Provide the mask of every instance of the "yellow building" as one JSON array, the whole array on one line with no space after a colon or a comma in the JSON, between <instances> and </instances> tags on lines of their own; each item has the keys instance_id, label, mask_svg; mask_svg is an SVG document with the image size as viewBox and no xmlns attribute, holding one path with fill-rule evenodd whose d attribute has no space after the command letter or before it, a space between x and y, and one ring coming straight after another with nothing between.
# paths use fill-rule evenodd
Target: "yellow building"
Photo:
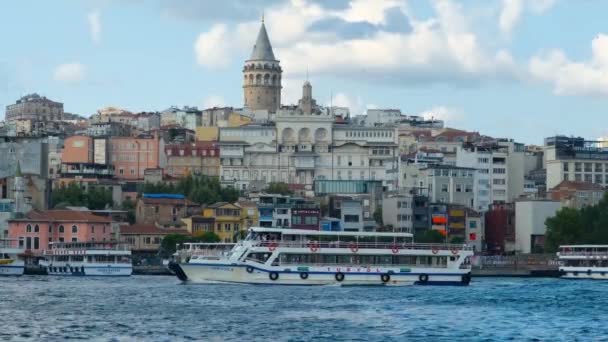
<instances>
[{"instance_id":1,"label":"yellow building","mask_svg":"<svg viewBox=\"0 0 608 342\"><path fill-rule=\"evenodd\" d=\"M259 211L256 203L249 201L240 201L236 203L241 207L241 216L243 224L243 230L247 230L251 227L255 227L259 225Z\"/></svg>"},{"instance_id":2,"label":"yellow building","mask_svg":"<svg viewBox=\"0 0 608 342\"><path fill-rule=\"evenodd\" d=\"M225 202L218 202L203 209L202 214L202 218L213 218L215 222L214 232L219 236L222 242L236 242L239 238L240 231L246 231L246 223L243 219L241 207L237 206L237 205Z\"/></svg>"},{"instance_id":3,"label":"yellow building","mask_svg":"<svg viewBox=\"0 0 608 342\"><path fill-rule=\"evenodd\" d=\"M197 141L218 141L219 133L219 128L217 127L211 126L209 127L196 127L195 132L195 136Z\"/></svg>"},{"instance_id":4,"label":"yellow building","mask_svg":"<svg viewBox=\"0 0 608 342\"><path fill-rule=\"evenodd\" d=\"M250 117L239 113L234 112L229 114L227 127L239 127L250 123L254 120Z\"/></svg>"}]
</instances>

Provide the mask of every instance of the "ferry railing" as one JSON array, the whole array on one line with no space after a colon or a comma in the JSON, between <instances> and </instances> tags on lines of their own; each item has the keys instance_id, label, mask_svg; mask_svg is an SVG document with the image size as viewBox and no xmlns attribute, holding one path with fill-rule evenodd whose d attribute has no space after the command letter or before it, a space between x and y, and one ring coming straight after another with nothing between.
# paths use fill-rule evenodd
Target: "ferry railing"
<instances>
[{"instance_id":1,"label":"ferry railing","mask_svg":"<svg viewBox=\"0 0 608 342\"><path fill-rule=\"evenodd\" d=\"M113 251L111 250L118 251L130 251L130 245L121 243L113 243L105 244L101 243L89 244L84 243L82 244L58 244L56 243L51 245L51 251L66 250L64 251L73 250L102 250Z\"/></svg>"},{"instance_id":2,"label":"ferry railing","mask_svg":"<svg viewBox=\"0 0 608 342\"><path fill-rule=\"evenodd\" d=\"M301 263L293 262L288 263L282 262L278 266L304 266L327 267L355 268L367 269L367 268L390 267L406 267L429 268L447 268L447 265L418 264L367 264L345 263L322 263L300 262Z\"/></svg>"},{"instance_id":3,"label":"ferry railing","mask_svg":"<svg viewBox=\"0 0 608 342\"><path fill-rule=\"evenodd\" d=\"M413 243L377 242L360 242L334 241L328 242L310 241L306 242L292 241L256 241L258 242L253 242L252 247L267 247L270 249L281 247L294 248L307 248L311 249L330 248L369 249L393 249L416 250L425 250L440 251L442 250L457 251L473 250L473 247L461 244L439 244Z\"/></svg>"},{"instance_id":4,"label":"ferry railing","mask_svg":"<svg viewBox=\"0 0 608 342\"><path fill-rule=\"evenodd\" d=\"M604 251L560 251L558 252L558 256L608 256L608 250Z\"/></svg>"},{"instance_id":5,"label":"ferry railing","mask_svg":"<svg viewBox=\"0 0 608 342\"><path fill-rule=\"evenodd\" d=\"M0 248L15 249L19 248L19 244L20 240L18 239L0 239Z\"/></svg>"}]
</instances>

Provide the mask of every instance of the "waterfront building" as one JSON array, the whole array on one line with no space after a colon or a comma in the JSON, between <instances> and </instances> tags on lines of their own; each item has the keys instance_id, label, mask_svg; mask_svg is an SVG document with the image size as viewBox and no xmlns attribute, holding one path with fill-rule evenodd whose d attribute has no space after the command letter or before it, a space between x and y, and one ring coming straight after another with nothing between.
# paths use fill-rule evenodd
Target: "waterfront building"
<instances>
[{"instance_id":1,"label":"waterfront building","mask_svg":"<svg viewBox=\"0 0 608 342\"><path fill-rule=\"evenodd\" d=\"M547 189L552 189L563 181L589 182L604 186L608 185L608 149L604 147L604 141L588 141L581 137L554 136L545 139L544 153L546 169L546 185Z\"/></svg>"},{"instance_id":2,"label":"waterfront building","mask_svg":"<svg viewBox=\"0 0 608 342\"><path fill-rule=\"evenodd\" d=\"M606 189L597 183L569 181L562 181L554 188L548 191L548 198L561 202L564 207L580 209L586 206L596 205L603 199L606 192Z\"/></svg>"},{"instance_id":3,"label":"waterfront building","mask_svg":"<svg viewBox=\"0 0 608 342\"><path fill-rule=\"evenodd\" d=\"M165 173L173 177L182 177L190 174L214 177L218 177L220 169L220 153L219 144L212 142L195 142L197 143L179 144L169 144L165 146L165 153L167 161L165 169Z\"/></svg>"},{"instance_id":4,"label":"waterfront building","mask_svg":"<svg viewBox=\"0 0 608 342\"><path fill-rule=\"evenodd\" d=\"M496 204L491 204L489 210L485 212L485 250L490 254L502 255L503 254L513 252L515 249L515 207L513 203L500 203Z\"/></svg>"},{"instance_id":5,"label":"waterfront building","mask_svg":"<svg viewBox=\"0 0 608 342\"><path fill-rule=\"evenodd\" d=\"M498 140L485 143L468 143L458 147L456 155L456 166L478 169L477 178L474 190L478 199L478 203L474 210L486 211L490 203L507 203L525 194L525 145L505 139Z\"/></svg>"},{"instance_id":6,"label":"waterfront building","mask_svg":"<svg viewBox=\"0 0 608 342\"><path fill-rule=\"evenodd\" d=\"M215 222L215 228L214 232L220 237L221 242L236 242L245 231L241 212L242 208L238 205L225 202L219 202L203 208L202 212L202 216L206 218L214 218Z\"/></svg>"},{"instance_id":7,"label":"waterfront building","mask_svg":"<svg viewBox=\"0 0 608 342\"><path fill-rule=\"evenodd\" d=\"M314 230L319 230L320 224L321 215L320 208L318 204L314 202L310 202L298 201L291 207L291 229Z\"/></svg>"},{"instance_id":8,"label":"waterfront building","mask_svg":"<svg viewBox=\"0 0 608 342\"><path fill-rule=\"evenodd\" d=\"M473 168L469 168L445 165L429 165L427 168L421 169L421 188L427 189L430 202L458 204L471 208L476 208L478 201L477 195L474 191L477 175L477 170Z\"/></svg>"},{"instance_id":9,"label":"waterfront building","mask_svg":"<svg viewBox=\"0 0 608 342\"><path fill-rule=\"evenodd\" d=\"M200 205L189 200L183 195L173 194L143 194L143 196L137 200L136 207L136 222L144 224L154 224L165 227L171 227L180 226L182 223L181 219L193 215L200 210Z\"/></svg>"},{"instance_id":10,"label":"waterfront building","mask_svg":"<svg viewBox=\"0 0 608 342\"><path fill-rule=\"evenodd\" d=\"M87 211L58 210L39 211L35 210L29 212L20 218L13 218L8 220L9 228L9 238L20 239L20 247L25 249L35 255L41 255L44 250L49 250L49 243L54 242L112 241L112 222L110 218L95 215Z\"/></svg>"},{"instance_id":11,"label":"waterfront building","mask_svg":"<svg viewBox=\"0 0 608 342\"><path fill-rule=\"evenodd\" d=\"M518 253L538 253L544 250L546 227L545 222L547 218L555 216L556 212L562 207L560 201L538 199L534 200L523 199L515 202L515 251Z\"/></svg>"},{"instance_id":12,"label":"waterfront building","mask_svg":"<svg viewBox=\"0 0 608 342\"><path fill-rule=\"evenodd\" d=\"M382 219L384 226L391 225L395 232L413 233L413 219L414 213L413 209L414 195L406 192L387 196L382 201Z\"/></svg>"},{"instance_id":13,"label":"waterfront building","mask_svg":"<svg viewBox=\"0 0 608 342\"><path fill-rule=\"evenodd\" d=\"M184 106L183 108L173 106L165 110L160 113L160 126L174 126L174 125L192 130L194 130L198 127L202 125L202 111L195 107Z\"/></svg>"},{"instance_id":14,"label":"waterfront building","mask_svg":"<svg viewBox=\"0 0 608 342\"><path fill-rule=\"evenodd\" d=\"M47 98L34 93L23 96L13 104L6 106L5 118L8 123L17 122L21 125L20 130L24 129L23 124L29 127L25 133L30 133L34 131L45 129L47 122L58 121L63 120L64 108L63 103L53 101Z\"/></svg>"},{"instance_id":15,"label":"waterfront building","mask_svg":"<svg viewBox=\"0 0 608 342\"><path fill-rule=\"evenodd\" d=\"M270 112L275 112L280 108L281 100L281 83L282 71L279 60L275 58L269 38L263 20L261 25L256 41L249 59L244 62L243 74L244 107L253 110L264 110Z\"/></svg>"},{"instance_id":16,"label":"waterfront building","mask_svg":"<svg viewBox=\"0 0 608 342\"><path fill-rule=\"evenodd\" d=\"M120 242L127 244L134 255L142 256L143 255L156 255L160 248L163 238L167 235L173 234L190 235L189 231L182 229L162 229L153 224L149 224L143 223L144 224L122 225L120 227Z\"/></svg>"},{"instance_id":17,"label":"waterfront building","mask_svg":"<svg viewBox=\"0 0 608 342\"><path fill-rule=\"evenodd\" d=\"M164 152L164 148L165 144L163 139L154 134L154 136L133 138L134 137L113 137L109 139L109 151L110 161L114 167L116 178L127 180L143 180L146 169L155 168L163 168L166 162Z\"/></svg>"},{"instance_id":18,"label":"waterfront building","mask_svg":"<svg viewBox=\"0 0 608 342\"><path fill-rule=\"evenodd\" d=\"M94 138L87 136L70 136L65 139L60 171L54 184L68 183L75 181L82 183L87 183L96 182L101 179L111 179L114 175L114 167L109 163L107 141L105 138Z\"/></svg>"}]
</instances>

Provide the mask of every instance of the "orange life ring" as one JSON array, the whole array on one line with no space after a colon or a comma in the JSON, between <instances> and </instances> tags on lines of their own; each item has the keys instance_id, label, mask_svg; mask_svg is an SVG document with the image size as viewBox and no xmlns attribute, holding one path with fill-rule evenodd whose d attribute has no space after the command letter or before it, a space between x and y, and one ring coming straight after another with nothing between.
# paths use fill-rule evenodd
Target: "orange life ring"
<instances>
[{"instance_id":1,"label":"orange life ring","mask_svg":"<svg viewBox=\"0 0 608 342\"><path fill-rule=\"evenodd\" d=\"M395 245L393 245L391 249L393 254L397 254L398 253L400 249L399 246Z\"/></svg>"},{"instance_id":2,"label":"orange life ring","mask_svg":"<svg viewBox=\"0 0 608 342\"><path fill-rule=\"evenodd\" d=\"M438 250L435 246L432 250L433 255L434 254L437 254L438 252Z\"/></svg>"},{"instance_id":3,"label":"orange life ring","mask_svg":"<svg viewBox=\"0 0 608 342\"><path fill-rule=\"evenodd\" d=\"M458 255L458 249L456 248L452 248L451 250L452 254L456 255L457 253Z\"/></svg>"},{"instance_id":4,"label":"orange life ring","mask_svg":"<svg viewBox=\"0 0 608 342\"><path fill-rule=\"evenodd\" d=\"M311 252L317 252L319 250L319 246L318 242L310 242L309 244L309 248Z\"/></svg>"},{"instance_id":5,"label":"orange life ring","mask_svg":"<svg viewBox=\"0 0 608 342\"><path fill-rule=\"evenodd\" d=\"M272 252L272 251L276 250L277 246L277 243L275 242L271 242L268 246L268 250Z\"/></svg>"},{"instance_id":6,"label":"orange life ring","mask_svg":"<svg viewBox=\"0 0 608 342\"><path fill-rule=\"evenodd\" d=\"M358 245L355 243L351 242L349 245L350 250L354 253L357 253L359 249Z\"/></svg>"}]
</instances>

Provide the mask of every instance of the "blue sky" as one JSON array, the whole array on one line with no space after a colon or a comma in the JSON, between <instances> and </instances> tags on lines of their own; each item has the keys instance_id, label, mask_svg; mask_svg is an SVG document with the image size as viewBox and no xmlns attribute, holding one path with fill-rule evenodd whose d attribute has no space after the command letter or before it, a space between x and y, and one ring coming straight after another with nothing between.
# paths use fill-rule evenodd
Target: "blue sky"
<instances>
[{"instance_id":1,"label":"blue sky","mask_svg":"<svg viewBox=\"0 0 608 342\"><path fill-rule=\"evenodd\" d=\"M112 105L135 111L161 110L173 105L195 105L201 107L216 105L242 106L241 69L252 48L263 11L274 51L284 70L283 104L297 101L308 68L314 96L321 104L348 105L353 113L362 113L367 108L399 108L405 113L444 118L450 126L499 137L512 137L521 142L540 144L545 136L555 134L580 135L590 138L608 136L606 113L608 106L608 23L603 16L608 10L608 2L600 0L498 0L494 1L418 0L319 0L207 1L185 0L78 1L74 0L0 2L0 40L4 43L0 58L0 108L12 103L23 94L35 92L65 103L66 111L88 116L100 108Z\"/></svg>"}]
</instances>

